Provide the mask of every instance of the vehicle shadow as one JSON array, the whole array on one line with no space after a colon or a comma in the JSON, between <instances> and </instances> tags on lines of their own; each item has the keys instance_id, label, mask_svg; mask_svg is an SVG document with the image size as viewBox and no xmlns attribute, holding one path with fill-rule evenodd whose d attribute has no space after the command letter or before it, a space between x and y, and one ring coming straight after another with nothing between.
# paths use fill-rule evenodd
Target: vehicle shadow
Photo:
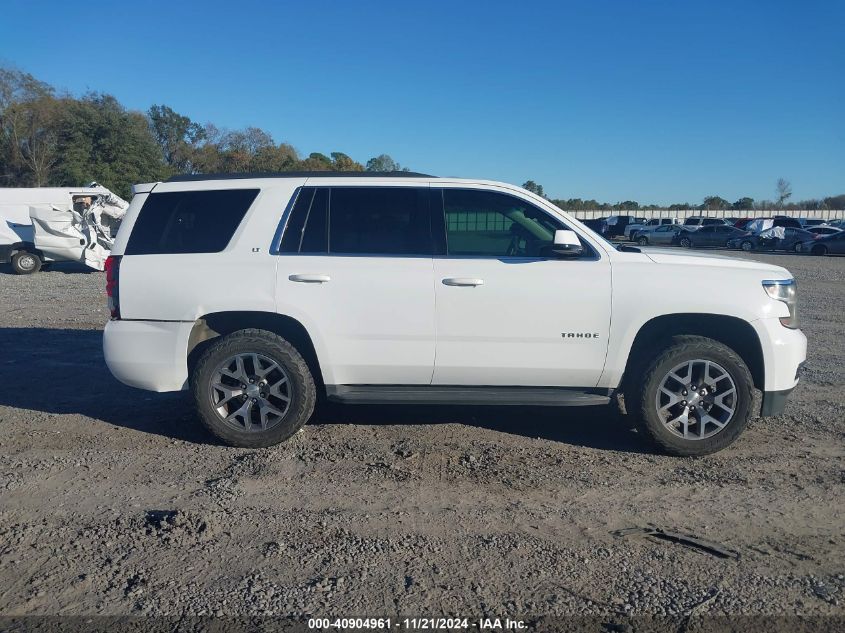
<instances>
[{"instance_id":1,"label":"vehicle shadow","mask_svg":"<svg viewBox=\"0 0 845 633\"><path fill-rule=\"evenodd\" d=\"M38 273L33 273L36 275L46 272L66 274L95 274L100 272L78 262L47 262ZM10 264L0 264L0 274L13 275L17 275Z\"/></svg>"},{"instance_id":2,"label":"vehicle shadow","mask_svg":"<svg viewBox=\"0 0 845 633\"><path fill-rule=\"evenodd\" d=\"M188 393L153 393L124 386L112 377L105 364L102 349L102 330L91 330L0 327L0 349L5 350L0 362L0 406L63 415L80 415L112 425L199 444L218 444L197 419ZM340 405L321 401L312 424L391 425L412 425L458 423L501 432L605 450L632 452L647 452L651 449L638 434L631 430L629 419L619 414L616 406L563 408L504 406L478 406Z\"/></svg>"}]
</instances>

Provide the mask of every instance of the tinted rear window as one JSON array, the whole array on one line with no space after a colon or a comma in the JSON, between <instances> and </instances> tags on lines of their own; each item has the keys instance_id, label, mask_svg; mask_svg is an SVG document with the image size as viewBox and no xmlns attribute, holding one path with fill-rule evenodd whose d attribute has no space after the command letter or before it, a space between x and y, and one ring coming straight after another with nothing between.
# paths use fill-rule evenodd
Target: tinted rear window
<instances>
[{"instance_id":1,"label":"tinted rear window","mask_svg":"<svg viewBox=\"0 0 845 633\"><path fill-rule=\"evenodd\" d=\"M428 201L428 189L404 187L386 188L350 187L348 188L331 188L329 227L329 249L331 253L388 255L433 254Z\"/></svg>"},{"instance_id":2,"label":"tinted rear window","mask_svg":"<svg viewBox=\"0 0 845 633\"><path fill-rule=\"evenodd\" d=\"M227 190L156 193L150 194L140 211L136 220L125 251L126 255L195 253L210 253L222 251L228 244L241 221L258 194L259 189L225 189Z\"/></svg>"}]
</instances>

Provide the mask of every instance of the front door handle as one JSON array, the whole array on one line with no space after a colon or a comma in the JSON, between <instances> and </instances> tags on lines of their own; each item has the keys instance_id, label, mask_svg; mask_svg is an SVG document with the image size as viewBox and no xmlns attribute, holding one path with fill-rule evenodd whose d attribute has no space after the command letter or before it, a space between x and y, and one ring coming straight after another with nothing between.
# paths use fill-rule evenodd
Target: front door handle
<instances>
[{"instance_id":1,"label":"front door handle","mask_svg":"<svg viewBox=\"0 0 845 633\"><path fill-rule=\"evenodd\" d=\"M321 274L293 274L289 276L289 281L304 283L324 283L329 282L331 278L329 275Z\"/></svg>"},{"instance_id":2,"label":"front door handle","mask_svg":"<svg viewBox=\"0 0 845 633\"><path fill-rule=\"evenodd\" d=\"M483 279L473 278L444 278L442 281L443 284L449 286L474 287L483 285L484 283Z\"/></svg>"}]
</instances>

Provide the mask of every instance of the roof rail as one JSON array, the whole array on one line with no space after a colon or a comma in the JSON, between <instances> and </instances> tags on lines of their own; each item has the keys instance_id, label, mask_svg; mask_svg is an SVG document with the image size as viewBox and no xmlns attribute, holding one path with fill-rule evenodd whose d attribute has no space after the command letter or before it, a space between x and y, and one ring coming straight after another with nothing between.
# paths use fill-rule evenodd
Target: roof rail
<instances>
[{"instance_id":1,"label":"roof rail","mask_svg":"<svg viewBox=\"0 0 845 633\"><path fill-rule=\"evenodd\" d=\"M172 176L164 182L183 182L217 180L267 178L275 178L330 177L334 178L341 177L370 177L381 178L385 177L408 178L436 178L431 175L407 171L392 171L386 172L364 171L290 171L288 172L264 172L240 173L181 174Z\"/></svg>"}]
</instances>

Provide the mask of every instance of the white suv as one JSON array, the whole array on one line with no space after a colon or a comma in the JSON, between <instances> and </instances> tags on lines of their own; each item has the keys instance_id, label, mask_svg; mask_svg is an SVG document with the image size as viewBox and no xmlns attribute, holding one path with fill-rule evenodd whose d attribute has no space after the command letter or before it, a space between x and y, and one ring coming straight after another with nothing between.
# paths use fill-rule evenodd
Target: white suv
<instances>
[{"instance_id":1,"label":"white suv","mask_svg":"<svg viewBox=\"0 0 845 633\"><path fill-rule=\"evenodd\" d=\"M806 354L806 340L796 323L796 286L787 269L740 259L615 247L544 199L518 187L493 182L437 178L413 173L371 174L293 173L274 176L187 176L137 187L106 267L111 316L104 333L105 359L113 375L128 385L161 392L191 388L202 422L224 442L243 447L269 446L290 437L310 419L319 394L343 403L547 405L607 405L617 393L648 435L669 453L695 455L717 451L736 439L752 416L780 414Z\"/></svg>"}]
</instances>

